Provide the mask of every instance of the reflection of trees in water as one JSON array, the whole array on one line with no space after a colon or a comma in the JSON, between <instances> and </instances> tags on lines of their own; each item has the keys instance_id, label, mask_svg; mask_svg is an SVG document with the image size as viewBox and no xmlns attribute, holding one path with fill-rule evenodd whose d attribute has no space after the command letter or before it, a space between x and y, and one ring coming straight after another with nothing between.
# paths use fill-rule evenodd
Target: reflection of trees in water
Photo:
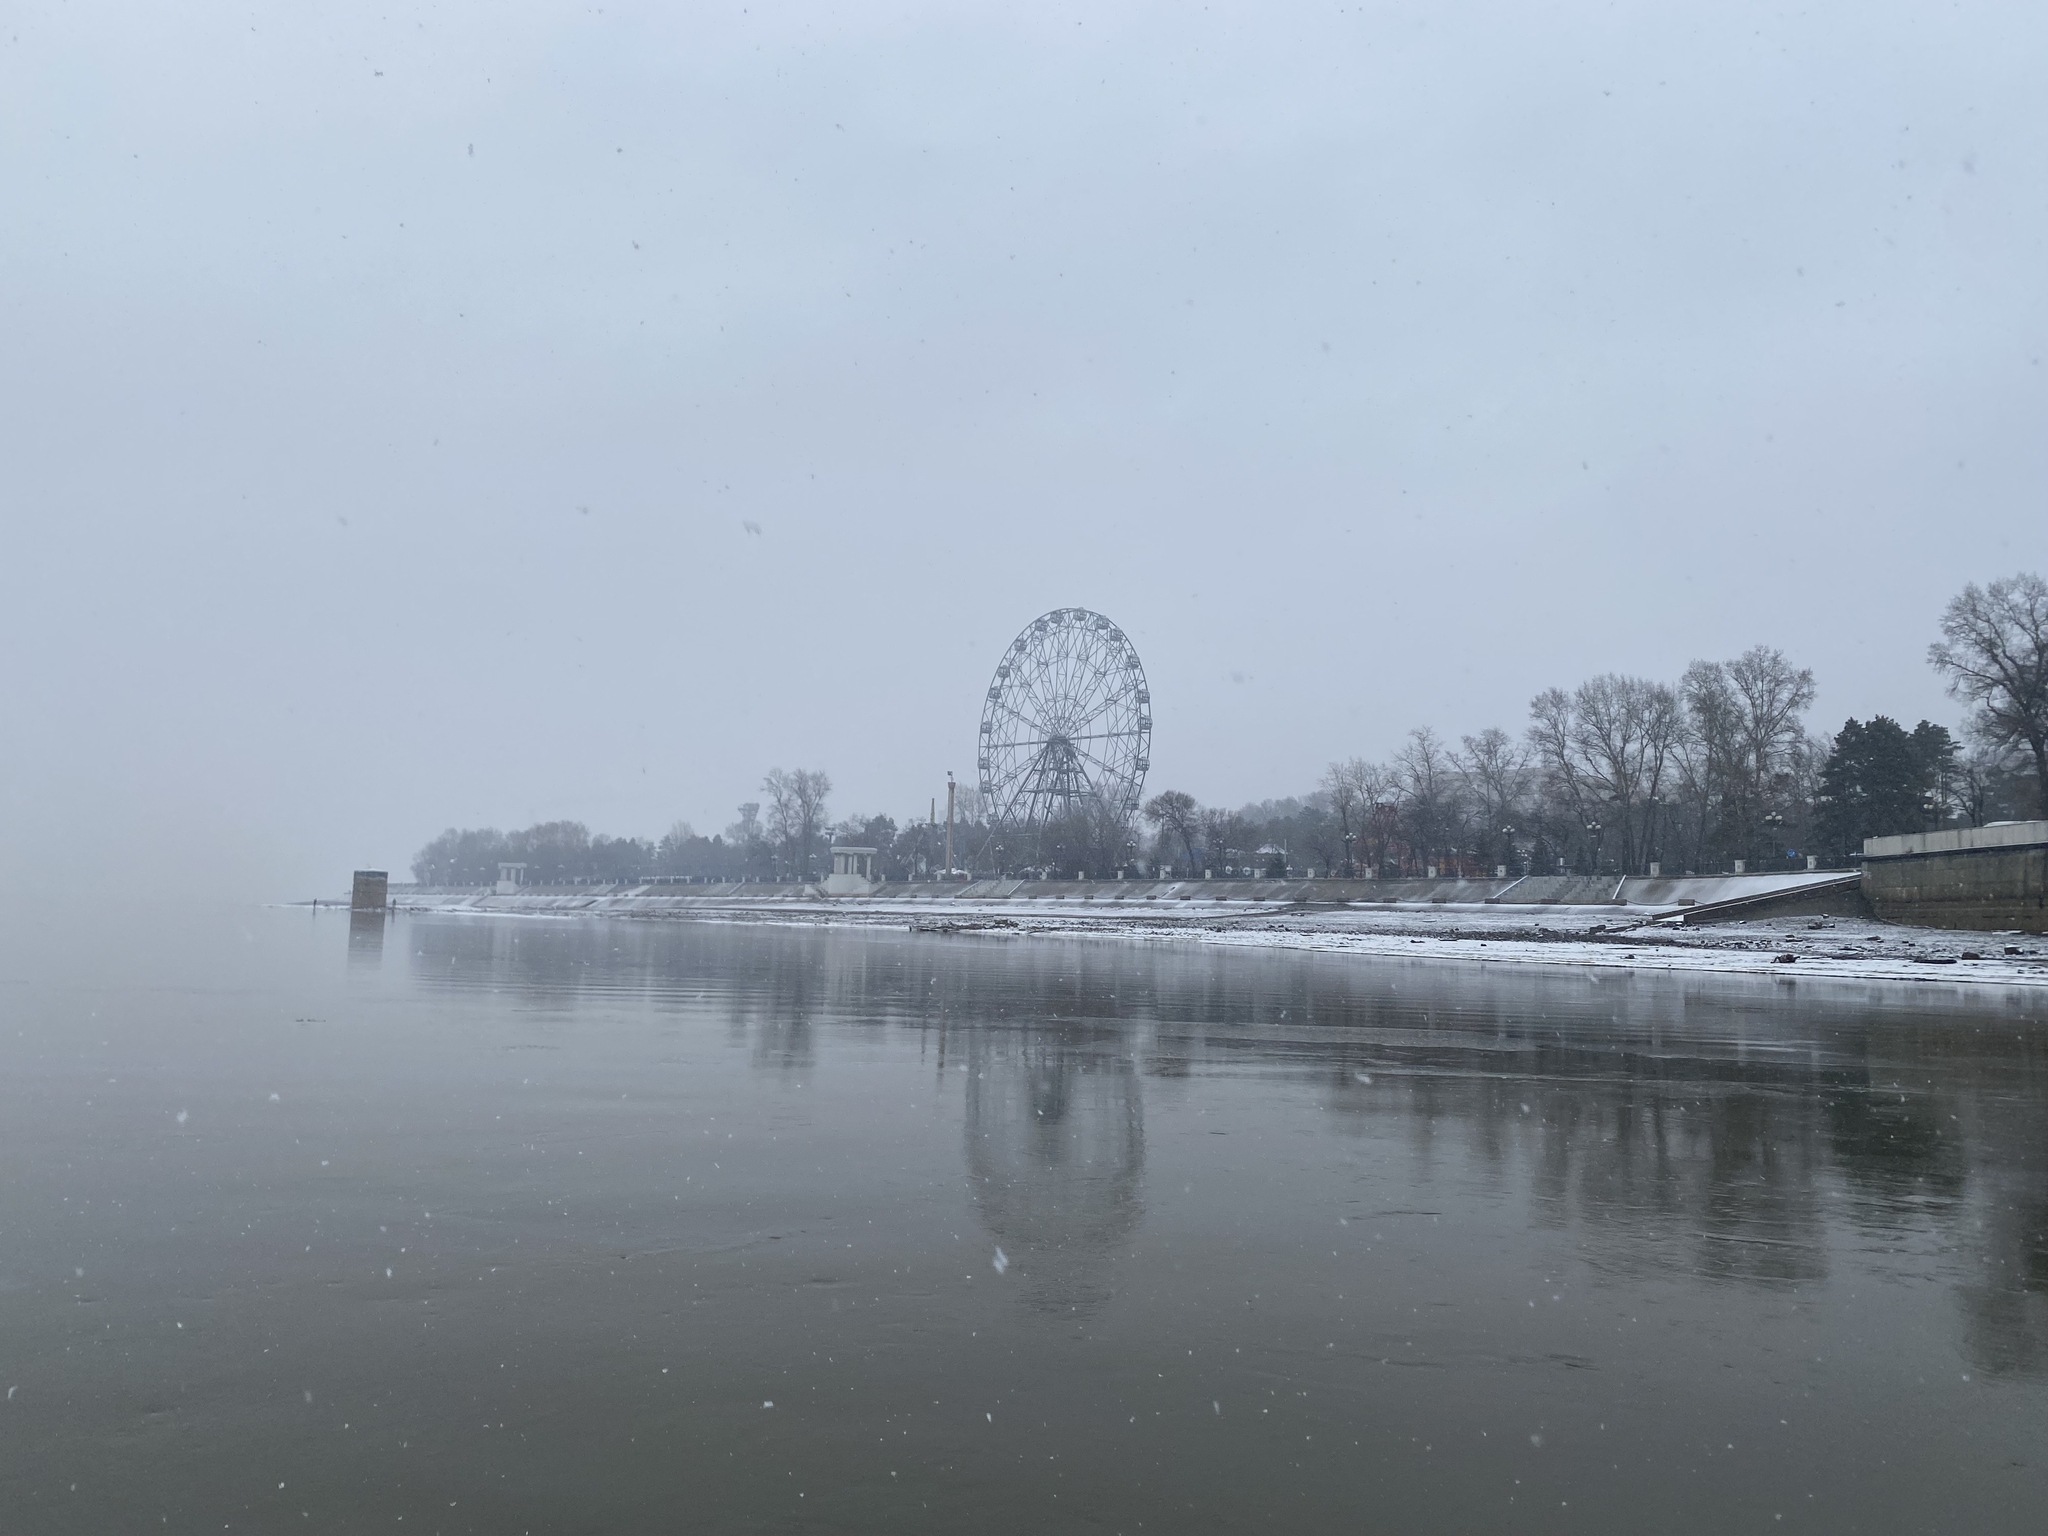
<instances>
[{"instance_id":1,"label":"reflection of trees in water","mask_svg":"<svg viewBox=\"0 0 2048 1536\"><path fill-rule=\"evenodd\" d=\"M610 925L573 922L414 918L406 922L403 932L414 980L425 987L509 992L528 1005L566 1006L583 996L615 995L626 988L631 967L618 965L622 935Z\"/></svg>"},{"instance_id":2,"label":"reflection of trees in water","mask_svg":"<svg viewBox=\"0 0 2048 1536\"><path fill-rule=\"evenodd\" d=\"M428 987L504 994L529 1010L570 1014L587 1005L706 1003L724 1010L731 1036L747 1043L756 1066L807 1073L815 1061L814 1023L835 991L833 977L821 963L819 935L775 935L784 942L762 944L759 931L732 925L639 923L603 921L412 919L405 936L415 980Z\"/></svg>"},{"instance_id":3,"label":"reflection of trees in water","mask_svg":"<svg viewBox=\"0 0 2048 1536\"><path fill-rule=\"evenodd\" d=\"M1479 1041L1447 1029L1436 1041L1363 1042L1365 1060L1330 1075L1329 1108L1360 1134L1382 1130L1390 1116L1408 1121L1409 1141L1426 1158L1447 1135L1503 1190L1523 1171L1538 1226L1577 1229L1590 1262L1619 1272L1676 1271L1740 1279L1794 1280L1820 1277L1828 1269L1821 1206L1826 1146L1812 1105L1790 1094L1712 1072L1710 1061L1672 1054L1618 1059L1601 1045L1582 1050L1557 1038L1555 1026L1527 1027L1504 1021Z\"/></svg>"},{"instance_id":4,"label":"reflection of trees in water","mask_svg":"<svg viewBox=\"0 0 2048 1536\"><path fill-rule=\"evenodd\" d=\"M682 990L717 1000L761 1069L814 1071L819 1019L841 1030L911 1030L943 1071L967 1062L965 1147L976 1198L993 1237L1017 1260L1031 1303L1064 1313L1108 1296L1116 1253L1143 1215L1142 1079L1240 1068L1321 1078L1335 1123L1364 1133L1398 1125L1421 1167L1450 1147L1504 1189L1525 1176L1536 1223L1577 1231L1590 1261L1622 1273L1671 1272L1760 1285L1822 1278L1846 1235L1868 1249L1929 1238L1972 1276L1957 1288L1968 1354L1981 1370L2048 1372L2048 1065L2038 1024L1979 1000L1911 1013L1897 990L1797 989L1741 979L1405 964L1329 956L690 925L455 923L413 926L413 967L421 980L508 989L567 1005L582 997Z\"/></svg>"},{"instance_id":5,"label":"reflection of trees in water","mask_svg":"<svg viewBox=\"0 0 2048 1536\"><path fill-rule=\"evenodd\" d=\"M1684 1116L1692 1145L1686 1165L1698 1170L1680 1207L1700 1216L1693 1254L1695 1272L1729 1278L1788 1281L1817 1279L1827 1274L1828 1260L1821 1203L1826 1156L1823 1132L1809 1106L1764 1090L1710 1093Z\"/></svg>"},{"instance_id":6,"label":"reflection of trees in water","mask_svg":"<svg viewBox=\"0 0 2048 1536\"><path fill-rule=\"evenodd\" d=\"M1158 1059L1294 1061L1324 1077L1338 1121L1364 1133L1399 1117L1422 1169L1447 1135L1503 1186L1525 1170L1537 1223L1577 1229L1591 1261L1624 1272L1668 1271L1757 1284L1822 1278L1844 1237L1897 1249L1927 1238L1975 1278L1957 1288L1968 1351L1979 1369L2048 1371L2048 1064L2038 1022L1974 998L1920 1011L1895 988L1818 992L1734 979L1419 966L1288 956L1267 959L1201 954L1153 970Z\"/></svg>"},{"instance_id":7,"label":"reflection of trees in water","mask_svg":"<svg viewBox=\"0 0 2048 1536\"><path fill-rule=\"evenodd\" d=\"M2043 1128L2043 1105L2048 1102L2048 1046L2037 1025L2030 1031L2023 1023L2008 1034L1984 1030L1984 1050L1970 1062L1969 1092L1953 1096L1970 1173L1966 1199L1958 1204L1958 1242L1974 1278L1961 1287L1965 1343L1972 1360L1986 1373L2048 1374L2048 1137Z\"/></svg>"},{"instance_id":8,"label":"reflection of trees in water","mask_svg":"<svg viewBox=\"0 0 2048 1536\"><path fill-rule=\"evenodd\" d=\"M1995 1168L1988 1171L1973 1213L1981 1225L1976 1244L1979 1274L1960 1288L1966 1350L1974 1363L1987 1374L2048 1374L2048 1192L2037 1169L2031 1178Z\"/></svg>"},{"instance_id":9,"label":"reflection of trees in water","mask_svg":"<svg viewBox=\"0 0 2048 1536\"><path fill-rule=\"evenodd\" d=\"M1030 1035L1000 1037L977 1031L969 1044L964 1136L971 1191L989 1232L1016 1265L1026 1298L1036 1309L1063 1314L1093 1309L1112 1295L1111 1273L1120 1243L1126 1243L1142 1217L1143 1115L1139 1076L1128 1054L1109 1044Z\"/></svg>"},{"instance_id":10,"label":"reflection of trees in water","mask_svg":"<svg viewBox=\"0 0 2048 1536\"><path fill-rule=\"evenodd\" d=\"M751 986L736 989L730 1001L729 1032L736 1038L746 1038L755 1067L807 1073L815 1069L815 1023L833 989L814 957L776 949L767 964L750 971Z\"/></svg>"},{"instance_id":11,"label":"reflection of trees in water","mask_svg":"<svg viewBox=\"0 0 2048 1536\"><path fill-rule=\"evenodd\" d=\"M1532 987L1526 997L1469 985L1456 1006L1433 1002L1418 1032L1413 1007L1390 993L1356 1000L1357 1033L1337 1048L1328 1103L1361 1132L1391 1114L1411 1118L1419 1146L1451 1127L1504 1184L1512 1163L1528 1167L1541 1221L1578 1227L1593 1261L1627 1272L1660 1270L1763 1283L1822 1278L1843 1236L1902 1250L1924 1236L1978 1278L1958 1288L1970 1356L1981 1369L2048 1369L2048 1143L2048 1080L2034 1028L1963 1016L1913 1018L1895 1005L1874 1017L1857 999L1806 999L1778 1025L1742 1008L1729 983L1646 985L1637 977L1626 1008L1601 1007L1602 982L1574 1008L1565 989Z\"/></svg>"}]
</instances>

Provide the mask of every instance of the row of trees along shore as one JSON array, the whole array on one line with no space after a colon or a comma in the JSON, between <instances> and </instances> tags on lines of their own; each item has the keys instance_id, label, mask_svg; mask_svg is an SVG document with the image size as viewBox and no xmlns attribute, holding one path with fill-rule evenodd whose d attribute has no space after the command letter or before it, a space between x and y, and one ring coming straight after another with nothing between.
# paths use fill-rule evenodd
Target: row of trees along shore
<instances>
[{"instance_id":1,"label":"row of trees along shore","mask_svg":"<svg viewBox=\"0 0 2048 1536\"><path fill-rule=\"evenodd\" d=\"M1814 676L1775 649L1759 645L1728 661L1695 661L1675 683L1610 673L1536 694L1520 733L1494 726L1451 742L1427 726L1412 730L1389 759L1333 762L1308 793L1226 809L1173 789L1154 795L1131 824L1091 809L1028 839L988 821L973 789L961 790L953 832L956 867L975 874L1043 872L1104 878L1127 872L1269 876L1539 873L1626 874L1764 870L1849 864L1868 837L2048 813L2048 583L2024 574L1967 589L1948 605L1928 660L1970 712L1960 741L1942 724L1850 719L1830 737L1808 732ZM764 881L817 878L833 842L879 849L885 879L931 878L944 868L944 826L932 811L901 824L885 814L829 819L830 777L820 769L776 770L724 831L706 837L679 821L662 838L592 836L580 822L547 822L516 832L450 829L421 850L412 867L421 883L472 886L494 880L499 861L524 862L531 883L669 878Z\"/></svg>"}]
</instances>

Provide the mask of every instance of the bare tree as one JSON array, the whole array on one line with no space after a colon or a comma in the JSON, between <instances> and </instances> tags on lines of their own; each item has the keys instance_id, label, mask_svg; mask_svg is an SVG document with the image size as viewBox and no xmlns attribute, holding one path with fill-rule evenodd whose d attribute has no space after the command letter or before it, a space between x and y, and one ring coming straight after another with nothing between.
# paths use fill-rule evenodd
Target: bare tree
<instances>
[{"instance_id":1,"label":"bare tree","mask_svg":"<svg viewBox=\"0 0 2048 1536\"><path fill-rule=\"evenodd\" d=\"M1548 800L1568 817L1575 828L1591 819L1587 787L1581 782L1575 745L1576 725L1573 698L1562 689L1553 687L1538 694L1530 704L1531 725L1526 736L1544 777Z\"/></svg>"},{"instance_id":2,"label":"bare tree","mask_svg":"<svg viewBox=\"0 0 2048 1536\"><path fill-rule=\"evenodd\" d=\"M768 840L780 848L785 863L798 835L799 821L792 776L777 766L764 777L762 788L768 799L764 829Z\"/></svg>"},{"instance_id":3,"label":"bare tree","mask_svg":"<svg viewBox=\"0 0 2048 1536\"><path fill-rule=\"evenodd\" d=\"M1197 864L1196 847L1199 809L1192 795L1176 790L1165 791L1151 799L1143 808L1143 814L1162 834L1178 841L1185 855L1187 869L1192 871Z\"/></svg>"},{"instance_id":4,"label":"bare tree","mask_svg":"<svg viewBox=\"0 0 2048 1536\"><path fill-rule=\"evenodd\" d=\"M1255 852L1257 843L1262 840L1251 826L1237 813L1214 807L1201 809L1198 818L1203 844L1203 862L1206 867L1234 867L1240 855L1248 857Z\"/></svg>"},{"instance_id":5,"label":"bare tree","mask_svg":"<svg viewBox=\"0 0 2048 1536\"><path fill-rule=\"evenodd\" d=\"M1402 795L1400 776L1392 765L1353 760L1352 766L1356 769L1369 863L1375 877L1383 872L1390 856L1394 832L1398 824Z\"/></svg>"},{"instance_id":6,"label":"bare tree","mask_svg":"<svg viewBox=\"0 0 2048 1536\"><path fill-rule=\"evenodd\" d=\"M1410 840L1415 852L1425 861L1454 845L1461 818L1461 798L1451 752L1431 728L1425 727L1411 731L1404 745L1395 753L1394 768L1403 797Z\"/></svg>"},{"instance_id":7,"label":"bare tree","mask_svg":"<svg viewBox=\"0 0 2048 1536\"><path fill-rule=\"evenodd\" d=\"M1098 874L1104 877L1120 876L1135 851L1134 828L1122 802L1113 802L1091 794L1084 803L1089 860Z\"/></svg>"},{"instance_id":8,"label":"bare tree","mask_svg":"<svg viewBox=\"0 0 2048 1536\"><path fill-rule=\"evenodd\" d=\"M1735 857L1754 857L1765 847L1767 829L1790 813L1803 815L1802 787L1813 777L1804 771L1807 737L1801 714L1815 698L1812 671L1793 667L1777 649L1759 645L1726 663L1694 661L1680 684L1687 725L1676 760L1677 774L1694 823L1695 863L1703 862L1710 844Z\"/></svg>"},{"instance_id":9,"label":"bare tree","mask_svg":"<svg viewBox=\"0 0 2048 1536\"><path fill-rule=\"evenodd\" d=\"M1633 873L1648 860L1664 776L1683 733L1684 716L1675 693L1668 686L1644 679L1606 673L1581 684L1571 695L1551 688L1531 702L1531 739L1553 791L1572 823L1563 829L1568 840L1577 841L1582 832L1591 863L1598 868L1603 848L1612 846L1618 866Z\"/></svg>"},{"instance_id":10,"label":"bare tree","mask_svg":"<svg viewBox=\"0 0 2048 1536\"><path fill-rule=\"evenodd\" d=\"M1345 851L1345 878L1355 877L1356 871L1352 850L1355 840L1363 830L1364 818L1369 812L1368 790L1375 780L1375 766L1358 757L1343 763L1330 763L1318 786L1338 820L1338 832Z\"/></svg>"},{"instance_id":11,"label":"bare tree","mask_svg":"<svg viewBox=\"0 0 2048 1536\"><path fill-rule=\"evenodd\" d=\"M1735 749L1731 782L1733 793L1727 797L1735 845L1751 858L1763 849L1766 818L1778 813L1795 797L1796 757L1807 739L1801 714L1813 701L1815 690L1811 669L1795 669L1777 649L1758 645L1721 667L1734 705Z\"/></svg>"},{"instance_id":12,"label":"bare tree","mask_svg":"<svg viewBox=\"0 0 2048 1536\"><path fill-rule=\"evenodd\" d=\"M2032 755L2039 811L2048 817L2048 582L2030 572L1994 581L1981 590L1974 582L1948 604L1940 621L1944 639L1929 647L1929 663L1946 679L1949 693L1977 707L1968 727L1975 738L1991 749L2010 752L2023 746Z\"/></svg>"},{"instance_id":13,"label":"bare tree","mask_svg":"<svg viewBox=\"0 0 2048 1536\"><path fill-rule=\"evenodd\" d=\"M832 789L831 780L823 770L800 770L792 773L799 818L799 851L804 872L811 872L812 847L827 819L827 801Z\"/></svg>"},{"instance_id":14,"label":"bare tree","mask_svg":"<svg viewBox=\"0 0 2048 1536\"><path fill-rule=\"evenodd\" d=\"M1529 750L1500 729L1492 726L1476 735L1462 737L1463 752L1453 754L1454 764L1465 783L1467 795L1482 825L1479 838L1486 849L1504 852L1494 863L1510 863L1511 849L1504 846L1511 842L1504 829L1521 816L1521 808L1530 787Z\"/></svg>"},{"instance_id":15,"label":"bare tree","mask_svg":"<svg viewBox=\"0 0 2048 1536\"><path fill-rule=\"evenodd\" d=\"M984 808L980 790L975 784L963 782L956 786L955 803L956 822L963 825L978 824L984 820Z\"/></svg>"},{"instance_id":16,"label":"bare tree","mask_svg":"<svg viewBox=\"0 0 2048 1536\"><path fill-rule=\"evenodd\" d=\"M1674 693L1667 686L1644 679L1609 674L1583 684L1577 692L1580 751L1608 811L1608 825L1618 841L1617 861L1625 872L1636 872L1646 863L1662 781L1673 748L1682 731L1683 716Z\"/></svg>"},{"instance_id":17,"label":"bare tree","mask_svg":"<svg viewBox=\"0 0 2048 1536\"><path fill-rule=\"evenodd\" d=\"M1709 843L1726 841L1724 825L1731 787L1737 781L1739 757L1738 707L1721 664L1697 660L1689 665L1679 687L1687 723L1674 760L1680 797L1686 806L1691 844L1687 867L1705 868Z\"/></svg>"},{"instance_id":18,"label":"bare tree","mask_svg":"<svg viewBox=\"0 0 2048 1536\"><path fill-rule=\"evenodd\" d=\"M1723 668L1738 706L1737 718L1743 768L1759 801L1765 799L1776 776L1787 771L1792 757L1807 739L1800 715L1814 702L1815 686L1811 669L1794 669L1779 650L1759 644L1728 663Z\"/></svg>"},{"instance_id":19,"label":"bare tree","mask_svg":"<svg viewBox=\"0 0 2048 1536\"><path fill-rule=\"evenodd\" d=\"M1989 818L1999 771L2007 754L1979 743L1955 767L1952 792L1957 811L1970 827L1982 826Z\"/></svg>"},{"instance_id":20,"label":"bare tree","mask_svg":"<svg viewBox=\"0 0 2048 1536\"><path fill-rule=\"evenodd\" d=\"M762 788L769 798L768 833L782 848L790 872L800 879L811 873L812 848L826 820L826 802L832 787L828 774L820 770L783 770L777 767L764 776Z\"/></svg>"}]
</instances>

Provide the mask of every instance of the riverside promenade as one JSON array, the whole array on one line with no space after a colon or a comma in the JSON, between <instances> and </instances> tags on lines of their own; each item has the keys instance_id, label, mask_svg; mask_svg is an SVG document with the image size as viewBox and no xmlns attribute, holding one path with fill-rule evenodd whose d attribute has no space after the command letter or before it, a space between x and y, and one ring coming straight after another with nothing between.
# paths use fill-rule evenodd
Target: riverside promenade
<instances>
[{"instance_id":1,"label":"riverside promenade","mask_svg":"<svg viewBox=\"0 0 2048 1536\"><path fill-rule=\"evenodd\" d=\"M1592 975L1661 971L1745 973L1779 984L1809 981L2014 986L2033 996L2048 988L2048 943L2026 933L1979 933L1881 922L1869 914L1852 873L1802 873L1585 882L1564 889L1527 882L1404 881L972 882L884 885L864 896L826 896L816 885L709 885L529 886L518 890L393 888L394 911L457 920L609 920L759 924L896 931L990 939L1056 938L1175 943L1332 953L1406 962L1437 960L1575 968Z\"/></svg>"},{"instance_id":2,"label":"riverside promenade","mask_svg":"<svg viewBox=\"0 0 2048 1536\"><path fill-rule=\"evenodd\" d=\"M1548 875L1498 879L1312 880L1217 879L1166 881L1036 881L994 878L949 882L881 882L862 895L828 896L821 883L684 883L655 880L607 885L528 885L506 893L491 887L392 887L392 904L404 909L638 916L689 915L715 910L824 903L849 910L981 907L1182 912L1392 908L1595 909L1615 916L1682 917L1744 907L1754 915L1857 914L1855 872L1803 871L1783 873L1676 877Z\"/></svg>"}]
</instances>

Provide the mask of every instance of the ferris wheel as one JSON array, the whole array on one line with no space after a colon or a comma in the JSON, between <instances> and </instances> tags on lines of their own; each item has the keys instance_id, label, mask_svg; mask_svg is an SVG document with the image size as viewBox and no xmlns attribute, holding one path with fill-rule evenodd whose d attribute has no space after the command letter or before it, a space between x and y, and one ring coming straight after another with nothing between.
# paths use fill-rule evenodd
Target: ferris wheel
<instances>
[{"instance_id":1,"label":"ferris wheel","mask_svg":"<svg viewBox=\"0 0 2048 1536\"><path fill-rule=\"evenodd\" d=\"M1056 609L1033 621L1017 636L999 662L982 711L978 756L980 788L987 816L996 825L1036 832L1080 812L1098 812L1127 824L1137 812L1147 770L1152 721L1149 688L1138 656L1128 637L1107 618L1084 608Z\"/></svg>"}]
</instances>

